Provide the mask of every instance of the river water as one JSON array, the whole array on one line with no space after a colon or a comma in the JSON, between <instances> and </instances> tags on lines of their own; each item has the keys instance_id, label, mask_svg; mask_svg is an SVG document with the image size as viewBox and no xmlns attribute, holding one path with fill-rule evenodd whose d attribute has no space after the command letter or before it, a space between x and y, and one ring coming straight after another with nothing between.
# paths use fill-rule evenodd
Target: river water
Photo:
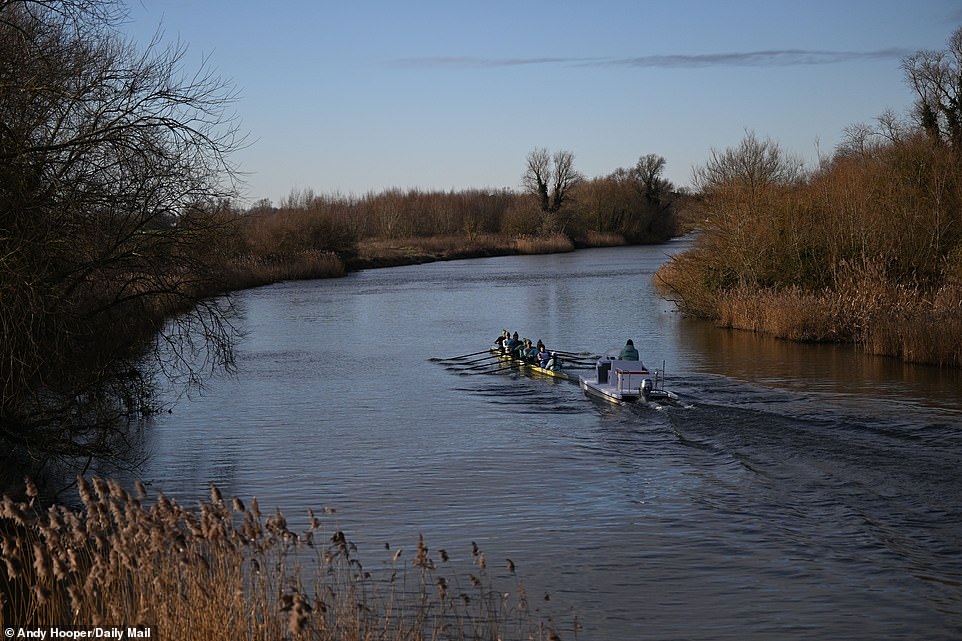
<instances>
[{"instance_id":1,"label":"river water","mask_svg":"<svg viewBox=\"0 0 962 641\"><path fill-rule=\"evenodd\" d=\"M957 372L908 366L843 347L797 345L686 320L655 293L651 277L668 255L687 247L683 240L661 246L587 250L567 254L468 260L361 272L342 279L285 283L238 293L240 341L237 374L214 379L206 393L176 400L171 412L151 420L140 432L146 460L135 475L186 504L208 496L211 481L227 495L258 498L263 509L279 508L289 516L326 506L363 555L383 553L384 543L411 548L422 532L429 546L468 559L472 540L484 550L492 567L511 557L531 594L549 594L542 606L563 639L576 638L569 621L577 617L580 640L661 639L962 639L962 380ZM668 386L684 398L678 407L614 407L586 397L575 383L526 377L512 370L451 368L436 360L485 350L503 327L562 350L600 352L633 338L649 365L668 365Z\"/></svg>"}]
</instances>

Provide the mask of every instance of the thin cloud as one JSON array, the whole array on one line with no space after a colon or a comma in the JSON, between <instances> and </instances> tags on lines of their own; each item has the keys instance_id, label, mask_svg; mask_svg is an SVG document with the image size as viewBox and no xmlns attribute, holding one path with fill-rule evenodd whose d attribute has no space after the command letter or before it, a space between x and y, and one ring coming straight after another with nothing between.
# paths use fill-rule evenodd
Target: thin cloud
<instances>
[{"instance_id":1,"label":"thin cloud","mask_svg":"<svg viewBox=\"0 0 962 641\"><path fill-rule=\"evenodd\" d=\"M720 66L790 66L836 64L866 60L879 60L903 58L912 52L898 48L888 48L868 52L791 49L692 55L660 55L610 60L608 64L639 67L690 68Z\"/></svg>"},{"instance_id":2,"label":"thin cloud","mask_svg":"<svg viewBox=\"0 0 962 641\"><path fill-rule=\"evenodd\" d=\"M911 55L911 51L899 48L888 48L871 51L847 51L784 49L706 54L682 54L656 55L622 58L558 57L507 58L449 57L444 56L396 59L394 63L401 66L414 67L488 68L499 67L552 65L571 66L612 66L650 68L754 67L840 64L854 61L899 59Z\"/></svg>"},{"instance_id":3,"label":"thin cloud","mask_svg":"<svg viewBox=\"0 0 962 641\"><path fill-rule=\"evenodd\" d=\"M478 68L495 67L527 66L553 64L558 65L587 64L593 60L598 61L602 59L555 57L519 58L483 58L459 56L440 56L432 57L403 58L395 60L394 64L401 66L418 67L454 67L463 68L474 67Z\"/></svg>"}]
</instances>

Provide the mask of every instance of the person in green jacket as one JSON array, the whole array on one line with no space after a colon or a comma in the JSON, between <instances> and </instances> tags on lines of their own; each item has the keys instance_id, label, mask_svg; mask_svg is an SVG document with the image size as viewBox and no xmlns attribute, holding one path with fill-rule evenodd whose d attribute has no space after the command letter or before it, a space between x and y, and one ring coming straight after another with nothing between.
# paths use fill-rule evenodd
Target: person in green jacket
<instances>
[{"instance_id":1,"label":"person in green jacket","mask_svg":"<svg viewBox=\"0 0 962 641\"><path fill-rule=\"evenodd\" d=\"M525 349L523 355L525 361L532 364L536 364L537 362L538 349L533 345L532 341L528 340L526 344Z\"/></svg>"},{"instance_id":2,"label":"person in green jacket","mask_svg":"<svg viewBox=\"0 0 962 641\"><path fill-rule=\"evenodd\" d=\"M639 353L634 346L632 339L628 339L626 345L622 349L619 356L619 359L624 360L629 360L638 361L640 358Z\"/></svg>"}]
</instances>

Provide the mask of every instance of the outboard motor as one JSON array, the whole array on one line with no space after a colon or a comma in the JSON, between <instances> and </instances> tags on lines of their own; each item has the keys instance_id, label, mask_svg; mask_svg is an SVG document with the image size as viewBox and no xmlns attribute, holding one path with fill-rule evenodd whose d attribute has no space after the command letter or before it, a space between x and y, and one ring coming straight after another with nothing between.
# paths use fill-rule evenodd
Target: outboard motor
<instances>
[{"instance_id":1,"label":"outboard motor","mask_svg":"<svg viewBox=\"0 0 962 641\"><path fill-rule=\"evenodd\" d=\"M651 379L646 378L642 380L640 388L640 392L641 396L646 403L649 399L650 394L653 389L653 384Z\"/></svg>"}]
</instances>

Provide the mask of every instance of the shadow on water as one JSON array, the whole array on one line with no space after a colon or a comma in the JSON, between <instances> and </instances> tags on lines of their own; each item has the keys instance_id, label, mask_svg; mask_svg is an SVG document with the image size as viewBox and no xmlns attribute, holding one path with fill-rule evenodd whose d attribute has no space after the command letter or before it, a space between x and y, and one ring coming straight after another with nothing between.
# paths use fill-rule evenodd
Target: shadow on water
<instances>
[{"instance_id":1,"label":"shadow on water","mask_svg":"<svg viewBox=\"0 0 962 641\"><path fill-rule=\"evenodd\" d=\"M718 375L771 389L778 389L814 395L863 396L870 403L888 399L931 406L962 412L962 370L905 363L896 359L869 355L850 345L826 344L802 344L742 331L718 329L705 322L681 319L679 330L684 334L689 370Z\"/></svg>"}]
</instances>

